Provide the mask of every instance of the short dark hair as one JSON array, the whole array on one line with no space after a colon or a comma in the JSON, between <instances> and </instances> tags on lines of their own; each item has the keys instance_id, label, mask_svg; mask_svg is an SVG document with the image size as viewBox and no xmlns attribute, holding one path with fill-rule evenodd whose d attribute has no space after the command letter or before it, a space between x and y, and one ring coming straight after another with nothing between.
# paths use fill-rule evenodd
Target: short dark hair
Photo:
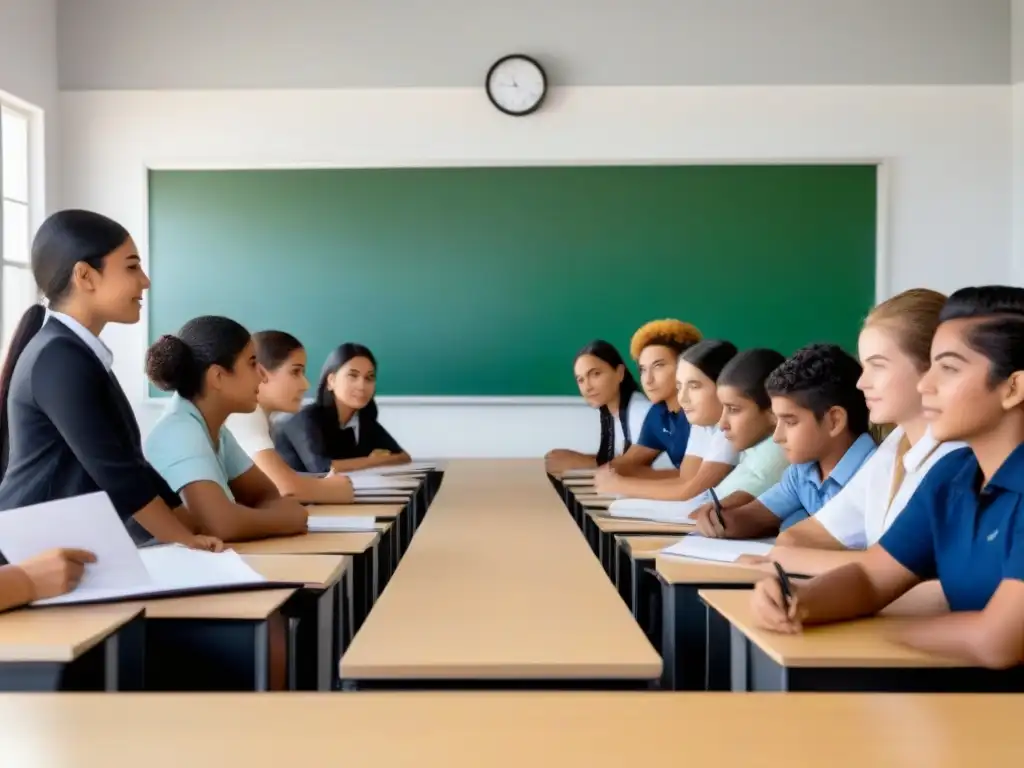
<instances>
[{"instance_id":1,"label":"short dark hair","mask_svg":"<svg viewBox=\"0 0 1024 768\"><path fill-rule=\"evenodd\" d=\"M271 330L256 332L252 337L256 350L257 360L267 371L274 371L281 367L292 353L304 348L301 342L294 336L283 331Z\"/></svg>"},{"instance_id":2,"label":"short dark hair","mask_svg":"<svg viewBox=\"0 0 1024 768\"><path fill-rule=\"evenodd\" d=\"M1010 377L1014 372L1024 370L1024 288L998 285L963 288L953 293L948 299L939 316L939 324L963 318L980 321L966 330L965 343L972 349L990 360L989 384L994 386Z\"/></svg>"},{"instance_id":3,"label":"short dark hair","mask_svg":"<svg viewBox=\"0 0 1024 768\"><path fill-rule=\"evenodd\" d=\"M717 385L733 387L741 392L744 397L754 402L762 411L770 409L771 403L766 388L766 382L774 371L785 362L785 357L775 350L764 348L755 348L740 352L725 365L717 379Z\"/></svg>"},{"instance_id":4,"label":"short dark hair","mask_svg":"<svg viewBox=\"0 0 1024 768\"><path fill-rule=\"evenodd\" d=\"M820 421L831 407L841 407L846 411L849 429L853 434L858 435L868 431L869 423L868 409L863 395L855 385L863 372L859 362L836 344L813 344L800 349L773 371L766 382L765 388L769 395L786 397L814 413Z\"/></svg>"},{"instance_id":5,"label":"short dark hair","mask_svg":"<svg viewBox=\"0 0 1024 768\"><path fill-rule=\"evenodd\" d=\"M234 369L236 361L251 339L249 331L236 321L221 316L201 316L189 321L174 335L164 334L148 349L145 362L147 375L154 385L164 391L175 392L185 399L192 400L202 393L204 373L215 364L229 371Z\"/></svg>"},{"instance_id":6,"label":"short dark hair","mask_svg":"<svg viewBox=\"0 0 1024 768\"><path fill-rule=\"evenodd\" d=\"M685 350L681 355L681 359L692 365L713 381L716 381L722 370L730 360L734 358L737 353L737 347L728 341L715 339L704 339Z\"/></svg>"}]
</instances>

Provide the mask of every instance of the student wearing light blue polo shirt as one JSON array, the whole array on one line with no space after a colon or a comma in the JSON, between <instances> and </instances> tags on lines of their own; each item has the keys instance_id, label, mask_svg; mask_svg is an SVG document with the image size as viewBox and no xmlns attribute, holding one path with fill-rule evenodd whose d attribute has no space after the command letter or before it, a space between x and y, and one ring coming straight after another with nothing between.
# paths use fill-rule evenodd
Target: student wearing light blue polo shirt
<instances>
[{"instance_id":1,"label":"student wearing light blue polo shirt","mask_svg":"<svg viewBox=\"0 0 1024 768\"><path fill-rule=\"evenodd\" d=\"M246 328L227 318L206 316L189 321L176 335L164 335L147 351L146 366L149 379L162 390L173 392L166 409L143 444L146 458L175 492L179 493L199 526L225 541L237 541L305 532L308 512L292 498L282 498L275 486L252 461L224 425L229 415L254 411L262 375L257 366L255 346Z\"/></svg>"},{"instance_id":2,"label":"student wearing light blue polo shirt","mask_svg":"<svg viewBox=\"0 0 1024 768\"><path fill-rule=\"evenodd\" d=\"M873 615L921 582L938 579L951 612L907 622L898 629L895 639L919 650L950 657L968 665L1004 669L1024 664L1024 288L988 286L958 290L946 302L932 346L932 365L918 387L935 441L964 441L968 447L952 452L933 466L901 514L860 560L799 584L793 583L793 598L787 612L776 578L758 583L751 599L757 624L772 631L796 633L804 626Z\"/></svg>"},{"instance_id":3,"label":"student wearing light blue polo shirt","mask_svg":"<svg viewBox=\"0 0 1024 768\"><path fill-rule=\"evenodd\" d=\"M859 362L836 345L817 344L799 350L772 373L765 384L777 423L774 437L791 464L778 483L752 502L723 511L724 526L706 509L698 510L696 521L699 532L706 536L729 538L755 538L773 535L818 511L848 483L875 451L876 446L868 431L868 410L863 396L856 386L862 372Z\"/></svg>"}]
</instances>

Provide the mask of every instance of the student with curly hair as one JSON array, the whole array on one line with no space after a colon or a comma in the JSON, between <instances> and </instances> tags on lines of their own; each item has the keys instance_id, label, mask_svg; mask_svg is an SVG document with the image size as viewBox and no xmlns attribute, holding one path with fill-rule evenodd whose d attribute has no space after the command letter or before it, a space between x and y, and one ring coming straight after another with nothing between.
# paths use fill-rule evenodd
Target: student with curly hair
<instances>
[{"instance_id":1,"label":"student with curly hair","mask_svg":"<svg viewBox=\"0 0 1024 768\"><path fill-rule=\"evenodd\" d=\"M868 413L864 398L856 386L863 370L856 360L836 345L816 344L799 350L771 374L765 387L772 400L772 409L777 421L774 438L782 447L790 464L781 481L754 501L729 509L723 513L725 528L706 505L694 513L699 532L708 537L749 538L773 535L815 513L850 482L860 468L874 453L876 446L868 430Z\"/></svg>"}]
</instances>

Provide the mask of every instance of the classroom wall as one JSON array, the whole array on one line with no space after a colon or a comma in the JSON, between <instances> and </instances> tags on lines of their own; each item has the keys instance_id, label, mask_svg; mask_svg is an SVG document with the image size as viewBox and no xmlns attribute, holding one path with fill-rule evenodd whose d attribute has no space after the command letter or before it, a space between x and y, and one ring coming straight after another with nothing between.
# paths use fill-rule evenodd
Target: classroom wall
<instances>
[{"instance_id":1,"label":"classroom wall","mask_svg":"<svg viewBox=\"0 0 1024 768\"><path fill-rule=\"evenodd\" d=\"M948 290L970 282L1009 280L1013 232L1009 2L969 0L846 0L823 5L813 0L638 2L582 13L577 2L515 4L514 10L487 4L497 17L485 22L468 2L383 4L303 3L317 15L286 14L274 3L216 0L177 2L173 16L151 0L87 0L88 13L69 0L60 4L61 86L61 100L64 203L99 208L126 223L146 250L145 167L381 166L552 163L885 160L886 175L880 294L924 284ZM531 456L554 446L594 448L597 416L578 403L382 405L383 418L414 454L429 456ZM504 118L490 107L479 85L492 58L520 47L551 61L555 85L546 109L526 121ZM144 327L121 327L104 334L117 355L116 369L148 430L158 410L143 400ZM91 57L107 38L124 42Z\"/></svg>"},{"instance_id":2,"label":"classroom wall","mask_svg":"<svg viewBox=\"0 0 1024 768\"><path fill-rule=\"evenodd\" d=\"M58 167L60 143L57 138L58 122L56 115L58 100L58 84L56 42L56 0L0 0L0 90L12 95L44 111L44 151L46 172L45 191L45 206L48 211L56 207L59 196L59 171Z\"/></svg>"}]
</instances>

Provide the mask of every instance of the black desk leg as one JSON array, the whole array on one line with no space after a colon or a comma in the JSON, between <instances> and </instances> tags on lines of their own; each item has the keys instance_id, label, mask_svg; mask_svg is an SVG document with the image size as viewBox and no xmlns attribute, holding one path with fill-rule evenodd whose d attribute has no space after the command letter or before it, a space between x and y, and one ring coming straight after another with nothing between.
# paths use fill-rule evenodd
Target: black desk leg
<instances>
[{"instance_id":1,"label":"black desk leg","mask_svg":"<svg viewBox=\"0 0 1024 768\"><path fill-rule=\"evenodd\" d=\"M633 561L623 540L618 538L615 556L615 572L614 577L616 586L620 596L636 616L632 601L633 583Z\"/></svg>"}]
</instances>

